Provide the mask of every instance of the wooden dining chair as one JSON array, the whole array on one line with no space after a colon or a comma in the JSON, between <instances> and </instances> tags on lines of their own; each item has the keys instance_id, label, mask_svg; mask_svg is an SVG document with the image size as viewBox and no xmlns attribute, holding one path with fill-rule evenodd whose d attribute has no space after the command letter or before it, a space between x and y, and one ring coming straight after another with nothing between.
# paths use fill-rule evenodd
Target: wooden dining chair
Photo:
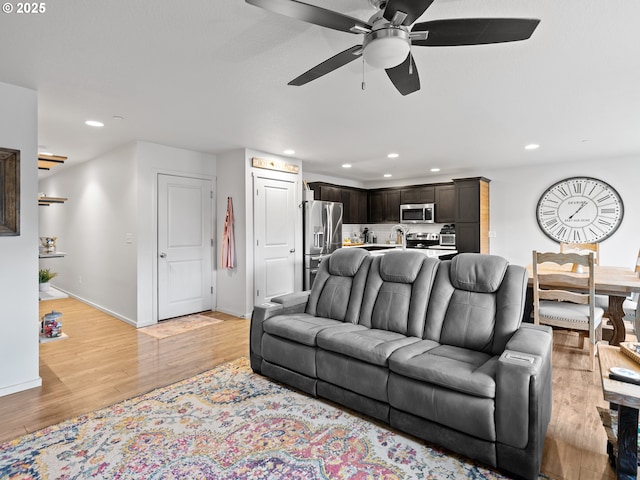
<instances>
[{"instance_id":1,"label":"wooden dining chair","mask_svg":"<svg viewBox=\"0 0 640 480\"><path fill-rule=\"evenodd\" d=\"M599 250L599 243L578 243L560 242L560 253L570 253L587 254L590 252L594 252L594 262L597 266L599 263L599 259L600 255Z\"/></svg>"},{"instance_id":2,"label":"wooden dining chair","mask_svg":"<svg viewBox=\"0 0 640 480\"><path fill-rule=\"evenodd\" d=\"M633 324L634 328L634 333L639 341L640 339L640 316L638 310L638 305L640 298L640 292L634 292L623 302L623 307L625 314L625 319ZM640 277L640 249L636 261L635 271Z\"/></svg>"},{"instance_id":3,"label":"wooden dining chair","mask_svg":"<svg viewBox=\"0 0 640 480\"><path fill-rule=\"evenodd\" d=\"M584 347L584 338L588 336L589 342L590 371L594 371L595 366L596 343L601 338L604 309L595 305L594 254L582 255L574 253L541 253L533 250L533 265L534 324L545 324L557 328L579 332L580 348ZM561 268L567 264L576 264L585 267L583 274L572 273L569 267ZM540 265L548 262L554 265L540 267ZM548 287L544 285L563 285L563 287Z\"/></svg>"}]
</instances>

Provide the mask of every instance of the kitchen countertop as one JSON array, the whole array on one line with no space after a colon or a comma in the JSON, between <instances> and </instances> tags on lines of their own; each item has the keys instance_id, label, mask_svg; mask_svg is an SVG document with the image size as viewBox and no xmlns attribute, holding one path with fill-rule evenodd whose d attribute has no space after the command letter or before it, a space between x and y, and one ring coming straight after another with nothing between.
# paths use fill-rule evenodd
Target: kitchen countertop
<instances>
[{"instance_id":1,"label":"kitchen countertop","mask_svg":"<svg viewBox=\"0 0 640 480\"><path fill-rule=\"evenodd\" d=\"M401 248L401 245L397 244L379 243L367 243L355 244L343 243L343 248L360 247L386 247L391 249L394 248Z\"/></svg>"},{"instance_id":2,"label":"kitchen countertop","mask_svg":"<svg viewBox=\"0 0 640 480\"><path fill-rule=\"evenodd\" d=\"M402 245L384 244L367 244L363 245L346 245L342 248L363 247L369 246L376 247L389 247L384 249L370 251L371 256L376 256L383 255L389 252L397 250L402 248ZM427 249L406 249L410 251L415 251L421 253L426 256L432 258L438 258L443 255L449 255L456 254L458 250L446 249L431 248Z\"/></svg>"}]
</instances>

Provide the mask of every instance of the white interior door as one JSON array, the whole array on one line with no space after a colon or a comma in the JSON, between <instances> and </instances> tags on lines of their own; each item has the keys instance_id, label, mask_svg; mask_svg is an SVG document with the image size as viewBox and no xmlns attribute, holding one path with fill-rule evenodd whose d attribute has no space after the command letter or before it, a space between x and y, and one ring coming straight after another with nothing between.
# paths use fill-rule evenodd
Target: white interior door
<instances>
[{"instance_id":1,"label":"white interior door","mask_svg":"<svg viewBox=\"0 0 640 480\"><path fill-rule=\"evenodd\" d=\"M276 296L295 292L295 257L296 223L295 182L256 177L254 204L255 266L255 304L260 304Z\"/></svg>"},{"instance_id":2,"label":"white interior door","mask_svg":"<svg viewBox=\"0 0 640 480\"><path fill-rule=\"evenodd\" d=\"M158 182L158 320L164 319L211 309L213 296L212 277L213 266L212 259L213 242L212 227L212 201L213 195L212 184L210 180L159 174Z\"/></svg>"}]
</instances>

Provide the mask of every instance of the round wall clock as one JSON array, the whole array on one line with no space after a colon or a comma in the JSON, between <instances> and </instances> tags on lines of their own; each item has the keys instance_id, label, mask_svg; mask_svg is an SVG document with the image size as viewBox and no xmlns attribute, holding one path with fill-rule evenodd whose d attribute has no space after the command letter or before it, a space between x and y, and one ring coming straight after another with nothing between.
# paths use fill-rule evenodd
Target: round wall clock
<instances>
[{"instance_id":1,"label":"round wall clock","mask_svg":"<svg viewBox=\"0 0 640 480\"><path fill-rule=\"evenodd\" d=\"M537 221L542 231L550 238L558 242L587 243L595 243L603 241L614 233L622 222L624 211L622 199L615 189L603 181L588 177L572 177L560 181L549 187L542 195L539 200L536 211Z\"/></svg>"}]
</instances>

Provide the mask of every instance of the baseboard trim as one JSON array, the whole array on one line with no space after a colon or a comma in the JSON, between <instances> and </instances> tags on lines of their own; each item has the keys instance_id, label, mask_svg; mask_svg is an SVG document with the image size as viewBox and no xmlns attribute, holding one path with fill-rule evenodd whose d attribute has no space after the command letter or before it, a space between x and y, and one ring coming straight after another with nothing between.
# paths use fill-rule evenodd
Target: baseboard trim
<instances>
[{"instance_id":1,"label":"baseboard trim","mask_svg":"<svg viewBox=\"0 0 640 480\"><path fill-rule=\"evenodd\" d=\"M60 288L56 287L58 290L62 291L70 296L70 297L80 301L109 315L114 317L132 326L137 328L138 326L136 321L127 317L121 315L111 310L93 302L87 299Z\"/></svg>"},{"instance_id":2,"label":"baseboard trim","mask_svg":"<svg viewBox=\"0 0 640 480\"><path fill-rule=\"evenodd\" d=\"M241 318L246 319L250 319L252 314L253 313L238 313L237 311L233 311L223 308L218 308L214 310L216 311Z\"/></svg>"},{"instance_id":3,"label":"baseboard trim","mask_svg":"<svg viewBox=\"0 0 640 480\"><path fill-rule=\"evenodd\" d=\"M37 379L22 383L0 388L0 397L8 395L30 389L35 388L42 386L42 378L37 376Z\"/></svg>"}]
</instances>

